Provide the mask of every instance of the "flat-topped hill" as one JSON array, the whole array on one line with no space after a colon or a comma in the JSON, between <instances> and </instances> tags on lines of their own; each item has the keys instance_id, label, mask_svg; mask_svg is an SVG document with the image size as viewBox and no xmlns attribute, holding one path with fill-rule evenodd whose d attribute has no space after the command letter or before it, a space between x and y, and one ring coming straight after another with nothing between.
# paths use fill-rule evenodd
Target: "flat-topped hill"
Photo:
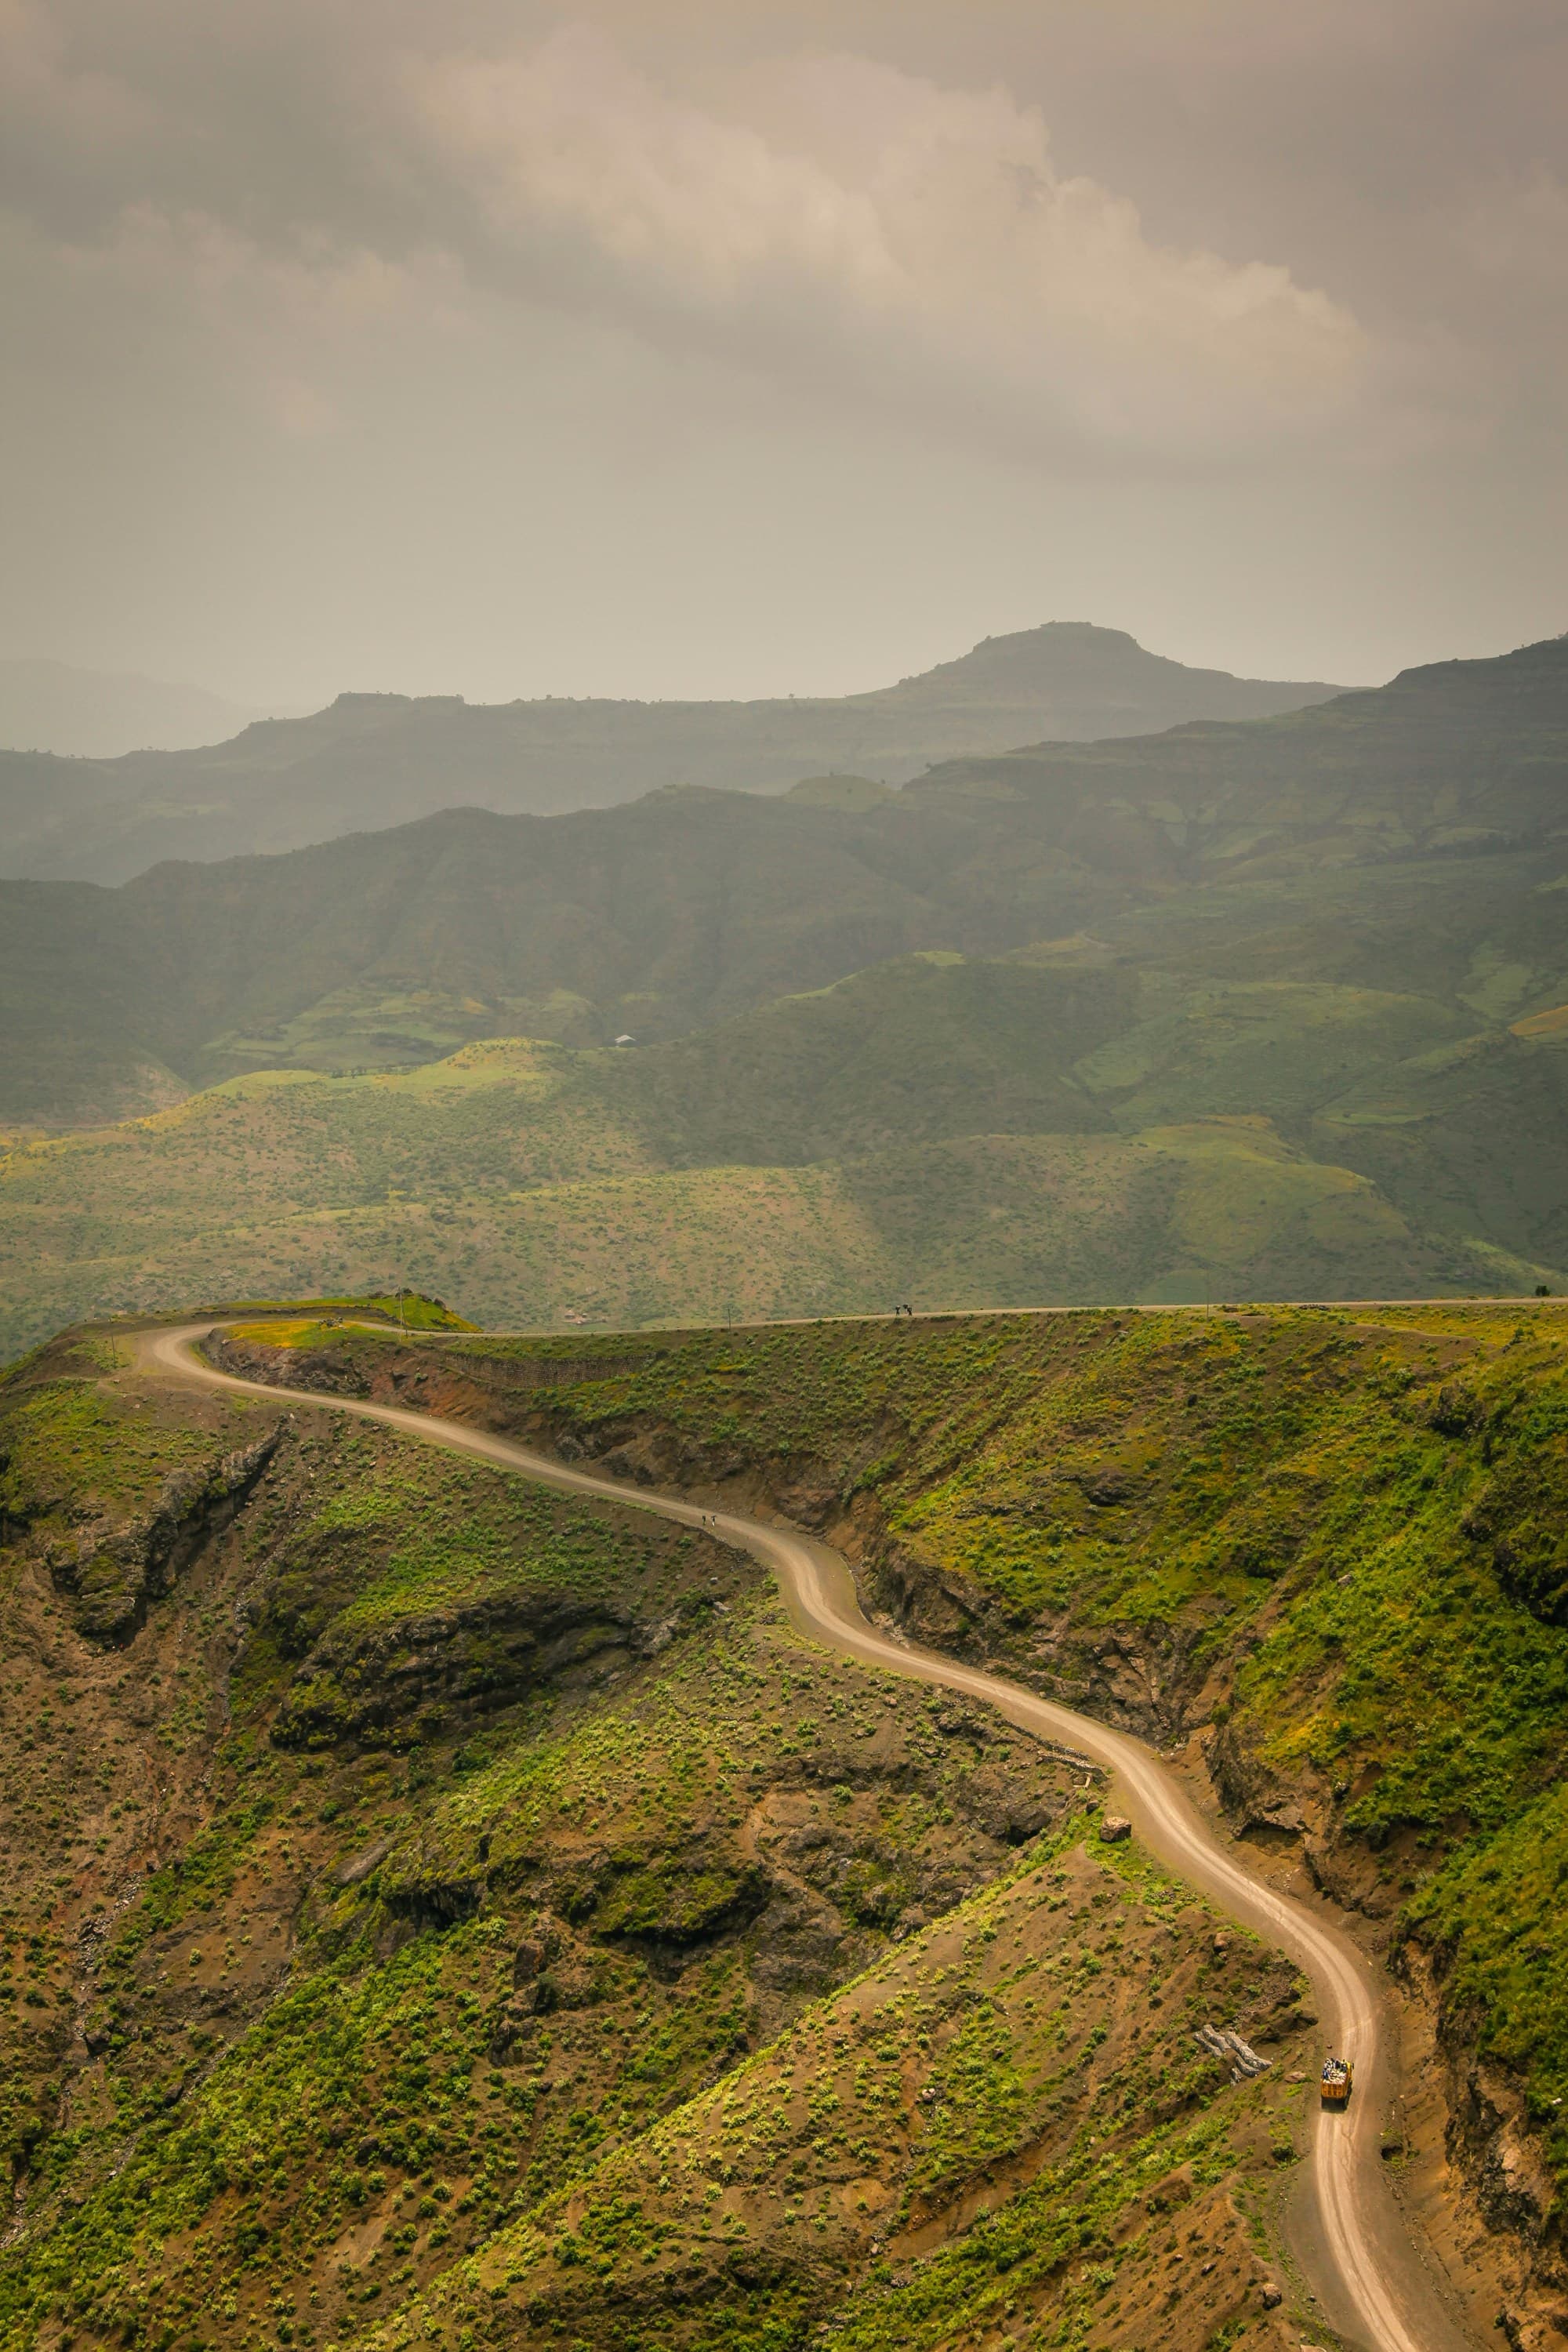
<instances>
[{"instance_id":1,"label":"flat-topped hill","mask_svg":"<svg viewBox=\"0 0 1568 2352\"><path fill-rule=\"evenodd\" d=\"M459 697L348 693L310 717L262 720L209 749L86 761L0 752L0 873L120 881L166 857L209 859L295 847L360 829L396 824L455 804L542 814L622 803L671 782L746 791L781 791L806 774L847 770L880 782L902 782L935 761L1040 740L1137 734L1197 718L1247 719L1300 707L1334 693L1327 684L1243 680L1153 656L1123 633L1084 625L1054 624L986 641L963 656L889 688L841 698L791 697L744 702L552 698L471 707Z\"/></svg>"}]
</instances>

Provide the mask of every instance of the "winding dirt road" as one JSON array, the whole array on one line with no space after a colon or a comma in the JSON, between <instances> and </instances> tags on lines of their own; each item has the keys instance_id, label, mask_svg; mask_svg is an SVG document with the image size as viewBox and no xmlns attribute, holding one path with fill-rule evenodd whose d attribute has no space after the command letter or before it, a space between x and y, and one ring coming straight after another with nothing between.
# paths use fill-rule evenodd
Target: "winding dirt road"
<instances>
[{"instance_id":1,"label":"winding dirt road","mask_svg":"<svg viewBox=\"0 0 1568 2352\"><path fill-rule=\"evenodd\" d=\"M1302 2255L1328 2322L1367 2352L1473 2352L1474 2342L1447 2314L1394 2203L1382 2168L1380 2118L1392 2087L1387 2004L1379 1970L1323 1913L1282 1895L1257 1878L1202 1819L1176 1779L1142 1743L983 1671L883 1635L861 1613L849 1568L838 1552L793 1529L698 1505L560 1464L506 1439L424 1412L250 1381L218 1371L191 1350L216 1326L207 1322L140 1335L140 1362L159 1375L375 1420L429 1443L476 1456L564 1492L598 1497L706 1530L751 1554L773 1572L796 1629L866 1664L980 1698L1028 1733L1071 1746L1110 1769L1119 1803L1150 1853L1231 1916L1289 1956L1313 1985L1324 2042L1354 2062L1356 2090L1348 2113L1314 2116L1311 2164L1316 2211L1300 2235Z\"/></svg>"}]
</instances>

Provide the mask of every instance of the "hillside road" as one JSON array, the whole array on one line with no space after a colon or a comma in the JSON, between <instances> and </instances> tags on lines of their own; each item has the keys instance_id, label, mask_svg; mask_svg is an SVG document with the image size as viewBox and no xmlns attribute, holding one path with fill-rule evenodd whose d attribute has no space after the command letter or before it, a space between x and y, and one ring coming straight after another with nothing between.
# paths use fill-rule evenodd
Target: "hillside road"
<instances>
[{"instance_id":1,"label":"hillside road","mask_svg":"<svg viewBox=\"0 0 1568 2352\"><path fill-rule=\"evenodd\" d=\"M1392 2196L1381 2155L1381 2122L1394 2086L1394 2031L1383 1973L1327 1911L1277 1892L1202 1819L1178 1779L1144 1743L991 1674L879 1632L861 1613L850 1569L840 1553L795 1529L696 1503L560 1463L501 1436L417 1411L244 1380L219 1371L192 1351L215 1325L210 1321L137 1335L140 1365L159 1376L379 1422L416 1438L471 1455L567 1494L590 1496L695 1528L749 1552L774 1576L792 1622L801 1633L874 1667L963 1693L994 1708L1025 1732L1082 1751L1112 1773L1114 1800L1151 1853L1226 1913L1288 1955L1312 1985L1324 2045L1353 2062L1356 2090L1346 2113L1312 2112L1310 2159L1311 2206L1291 2231L1326 2321L1363 2352L1475 2352L1475 2341L1449 2313Z\"/></svg>"}]
</instances>

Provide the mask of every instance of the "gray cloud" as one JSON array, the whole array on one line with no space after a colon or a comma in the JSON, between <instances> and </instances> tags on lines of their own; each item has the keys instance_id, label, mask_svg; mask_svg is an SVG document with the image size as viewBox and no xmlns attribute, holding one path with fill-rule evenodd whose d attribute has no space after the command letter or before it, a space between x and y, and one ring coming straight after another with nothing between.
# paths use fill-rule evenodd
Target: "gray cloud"
<instances>
[{"instance_id":1,"label":"gray cloud","mask_svg":"<svg viewBox=\"0 0 1568 2352\"><path fill-rule=\"evenodd\" d=\"M1559 0L1324 0L1310 8L1184 0L0 0L0 394L9 421L0 465L13 559L0 585L0 648L211 679L244 700L357 683L707 690L866 684L992 628L1080 614L1134 627L1175 653L1279 673L1373 676L1397 661L1542 634L1568 619L1564 286L1568 30Z\"/></svg>"},{"instance_id":2,"label":"gray cloud","mask_svg":"<svg viewBox=\"0 0 1568 2352\"><path fill-rule=\"evenodd\" d=\"M5 0L0 61L14 110L10 191L40 226L70 243L95 242L145 268L157 247L199 293L223 292L249 267L268 306L290 279L349 308L388 290L384 272L442 255L527 299L600 311L668 346L691 346L1036 455L1084 446L1144 457L1226 457L1344 424L1366 392L1368 339L1346 307L1271 260L1154 241L1125 196L1054 164L1045 120L998 85L957 89L850 54L820 54L753 64L698 99L642 68L601 31L569 26L499 54L397 42L356 59L343 15L290 26L298 46L230 11L163 72L110 20L106 37L32 0Z\"/></svg>"},{"instance_id":3,"label":"gray cloud","mask_svg":"<svg viewBox=\"0 0 1568 2352\"><path fill-rule=\"evenodd\" d=\"M691 335L759 365L832 375L881 406L913 406L1028 446L1059 447L1064 438L1141 451L1206 452L1342 420L1367 371L1363 336L1346 310L1276 266L1159 247L1145 236L1134 207L1091 180L1056 172L1043 120L999 89L957 91L855 57L824 55L751 71L722 107L671 94L600 36L577 29L510 58L410 61L404 75L416 116L524 287L604 307L664 339Z\"/></svg>"}]
</instances>

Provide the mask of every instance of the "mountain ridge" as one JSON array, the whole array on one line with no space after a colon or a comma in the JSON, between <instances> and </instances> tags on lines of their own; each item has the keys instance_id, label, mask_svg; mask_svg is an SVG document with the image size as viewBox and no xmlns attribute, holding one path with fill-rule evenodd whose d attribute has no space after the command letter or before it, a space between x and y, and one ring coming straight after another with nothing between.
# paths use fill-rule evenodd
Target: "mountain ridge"
<instances>
[{"instance_id":1,"label":"mountain ridge","mask_svg":"<svg viewBox=\"0 0 1568 2352\"><path fill-rule=\"evenodd\" d=\"M554 818L456 810L271 858L160 866L121 887L44 881L0 885L0 1118L14 1134L99 1125L106 1134L7 1155L0 1182L15 1342L95 1303L160 1304L202 1268L214 1294L257 1270L292 1292L421 1283L496 1321L866 1310L896 1297L937 1304L1528 1292L1568 1275L1568 645L1557 642L1265 721L953 763L898 792L759 796L692 786Z\"/></svg>"},{"instance_id":2,"label":"mountain ridge","mask_svg":"<svg viewBox=\"0 0 1568 2352\"><path fill-rule=\"evenodd\" d=\"M1085 624L1052 624L984 642L963 656L888 687L842 698L780 697L739 702L553 698L476 706L459 697L343 693L322 712L256 721L232 740L193 753L128 755L113 761L58 763L40 754L0 753L0 854L13 876L123 881L163 859L272 853L415 819L461 801L510 814L553 814L626 803L667 782L690 782L752 793L783 792L804 776L843 769L897 783L956 753L998 751L1025 740L1137 733L1200 715L1257 717L1333 695L1331 685L1239 679L1150 654L1127 635Z\"/></svg>"},{"instance_id":3,"label":"mountain ridge","mask_svg":"<svg viewBox=\"0 0 1568 2352\"><path fill-rule=\"evenodd\" d=\"M166 860L119 887L53 879L0 882L0 978L12 1020L0 1043L0 1123L72 1125L154 1106L191 1087L265 1064L347 1067L433 1060L476 1036L531 1034L579 1045L674 1035L921 949L991 956L1092 929L1142 955L1159 930L1184 958L1203 933L1261 976L1366 978L1386 989L1405 955L1437 993L1482 992L1512 1020L1568 1000L1559 828L1568 821L1568 641L1553 640L1497 660L1441 666L1291 715L1087 745L1050 744L946 763L895 792L846 780L802 796L667 788L619 807L548 816L454 808L280 855L210 864ZM348 1019L334 1061L293 1025L331 1024Z\"/></svg>"}]
</instances>

